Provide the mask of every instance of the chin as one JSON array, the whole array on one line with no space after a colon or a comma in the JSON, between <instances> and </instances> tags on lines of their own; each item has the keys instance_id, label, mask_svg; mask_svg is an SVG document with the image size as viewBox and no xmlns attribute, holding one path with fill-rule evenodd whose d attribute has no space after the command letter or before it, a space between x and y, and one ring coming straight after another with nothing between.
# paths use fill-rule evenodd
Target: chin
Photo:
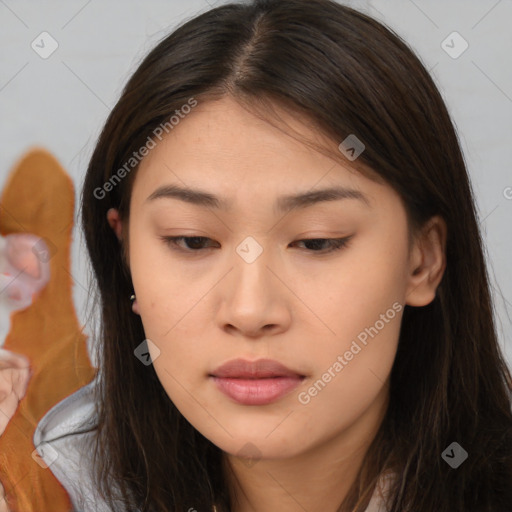
<instances>
[{"instance_id":1,"label":"chin","mask_svg":"<svg viewBox=\"0 0 512 512\"><path fill-rule=\"evenodd\" d=\"M246 429L242 432L238 433L230 430L232 437L224 432L200 432L215 445L224 452L233 456L245 459L253 463L260 459L285 459L298 455L298 448L302 451L307 448L304 439L298 439L295 435L282 431L280 436L273 437L274 434L267 435L268 429L257 429L253 423L254 434Z\"/></svg>"}]
</instances>

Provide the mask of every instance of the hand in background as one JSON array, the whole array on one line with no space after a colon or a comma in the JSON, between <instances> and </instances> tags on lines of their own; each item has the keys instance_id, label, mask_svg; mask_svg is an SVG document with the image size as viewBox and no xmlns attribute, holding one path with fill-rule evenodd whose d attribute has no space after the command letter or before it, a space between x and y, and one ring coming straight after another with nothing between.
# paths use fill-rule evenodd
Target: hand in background
<instances>
[{"instance_id":1,"label":"hand in background","mask_svg":"<svg viewBox=\"0 0 512 512\"><path fill-rule=\"evenodd\" d=\"M12 311L25 309L31 305L35 296L48 283L50 276L50 266L49 262L50 252L47 244L43 239L35 235L27 233L14 233L4 237L0 236L0 306L4 316ZM9 320L3 322L4 326L0 340L1 347L8 332Z\"/></svg>"},{"instance_id":2,"label":"hand in background","mask_svg":"<svg viewBox=\"0 0 512 512\"><path fill-rule=\"evenodd\" d=\"M25 394L30 377L30 364L28 359L24 356L4 349L0 349L0 436L3 433L8 423L16 411L19 402Z\"/></svg>"},{"instance_id":3,"label":"hand in background","mask_svg":"<svg viewBox=\"0 0 512 512\"><path fill-rule=\"evenodd\" d=\"M7 425L17 409L19 402L25 394L30 377L29 360L23 356L4 349L0 349L0 436L4 432ZM9 508L6 500L4 488L0 481L0 512L9 512Z\"/></svg>"},{"instance_id":4,"label":"hand in background","mask_svg":"<svg viewBox=\"0 0 512 512\"><path fill-rule=\"evenodd\" d=\"M0 512L9 512L9 509L6 501L5 494L3 486L0 481Z\"/></svg>"}]
</instances>

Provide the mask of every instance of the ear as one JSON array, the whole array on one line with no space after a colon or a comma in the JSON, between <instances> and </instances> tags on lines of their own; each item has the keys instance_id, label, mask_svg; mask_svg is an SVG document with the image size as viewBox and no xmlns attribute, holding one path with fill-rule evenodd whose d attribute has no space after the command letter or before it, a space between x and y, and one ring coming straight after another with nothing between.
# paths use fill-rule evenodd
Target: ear
<instances>
[{"instance_id":1,"label":"ear","mask_svg":"<svg viewBox=\"0 0 512 512\"><path fill-rule=\"evenodd\" d=\"M119 240L121 240L122 236L122 222L119 216L118 209L112 208L107 211L107 219L111 228L114 230Z\"/></svg>"},{"instance_id":2,"label":"ear","mask_svg":"<svg viewBox=\"0 0 512 512\"><path fill-rule=\"evenodd\" d=\"M446 267L446 248L447 228L446 223L441 216L434 216L426 222L415 239L411 250L409 271L408 273L409 279L406 294L406 305L419 307L428 305L434 300L437 288L441 281Z\"/></svg>"}]
</instances>

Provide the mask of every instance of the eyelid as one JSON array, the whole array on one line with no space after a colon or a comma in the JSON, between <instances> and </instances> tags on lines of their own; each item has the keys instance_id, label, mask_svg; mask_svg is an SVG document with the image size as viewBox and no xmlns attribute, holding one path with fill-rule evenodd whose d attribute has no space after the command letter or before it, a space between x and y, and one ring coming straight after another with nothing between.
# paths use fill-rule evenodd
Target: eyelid
<instances>
[{"instance_id":1,"label":"eyelid","mask_svg":"<svg viewBox=\"0 0 512 512\"><path fill-rule=\"evenodd\" d=\"M304 249L305 251L313 254L322 255L329 254L347 247L354 235L349 235L349 236L337 238L316 237L306 238L302 238L294 241L293 244L303 242L307 242L322 241L330 243L331 248L327 250L316 251ZM207 249L211 249L211 247L198 249L186 249L178 246L176 242L179 240L195 239L208 240L212 240L211 238L199 235L200 236L188 235L177 235L175 236L160 236L159 238L174 251L188 254L201 253Z\"/></svg>"}]
</instances>

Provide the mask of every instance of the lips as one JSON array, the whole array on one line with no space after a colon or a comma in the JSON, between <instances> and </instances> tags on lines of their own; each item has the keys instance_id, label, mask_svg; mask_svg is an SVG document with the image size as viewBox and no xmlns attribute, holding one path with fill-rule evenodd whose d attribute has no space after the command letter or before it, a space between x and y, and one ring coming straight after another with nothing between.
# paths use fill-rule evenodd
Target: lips
<instances>
[{"instance_id":1,"label":"lips","mask_svg":"<svg viewBox=\"0 0 512 512\"><path fill-rule=\"evenodd\" d=\"M227 362L212 372L211 376L223 378L257 379L283 377L303 377L305 376L290 369L276 361L268 359L262 359L251 362L243 359L236 359Z\"/></svg>"},{"instance_id":2,"label":"lips","mask_svg":"<svg viewBox=\"0 0 512 512\"><path fill-rule=\"evenodd\" d=\"M273 360L261 359L253 362L242 359L236 359L223 364L209 375L219 390L235 402L244 405L265 405L275 402L287 394L301 383L305 376Z\"/></svg>"}]
</instances>

